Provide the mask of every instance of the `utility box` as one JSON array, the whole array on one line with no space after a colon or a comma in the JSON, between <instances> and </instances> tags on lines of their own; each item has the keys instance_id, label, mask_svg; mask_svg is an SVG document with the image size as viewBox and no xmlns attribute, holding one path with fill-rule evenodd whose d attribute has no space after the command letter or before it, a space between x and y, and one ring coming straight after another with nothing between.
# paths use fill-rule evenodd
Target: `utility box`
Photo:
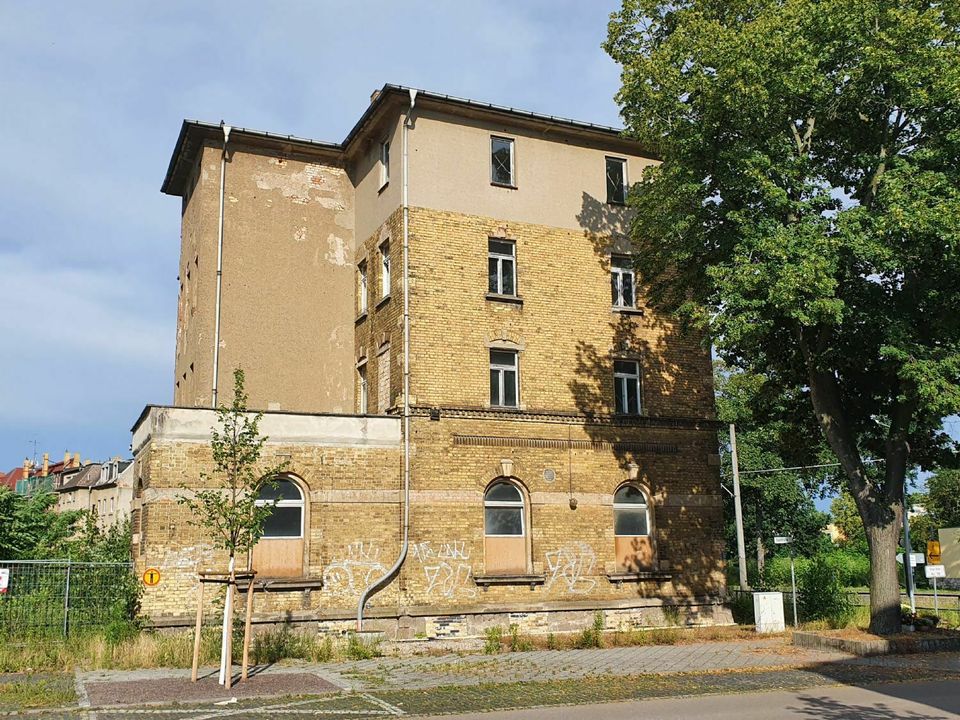
<instances>
[{"instance_id":1,"label":"utility box","mask_svg":"<svg viewBox=\"0 0 960 720\"><path fill-rule=\"evenodd\" d=\"M756 629L758 633L784 632L785 624L783 600L783 592L757 592L753 594Z\"/></svg>"}]
</instances>

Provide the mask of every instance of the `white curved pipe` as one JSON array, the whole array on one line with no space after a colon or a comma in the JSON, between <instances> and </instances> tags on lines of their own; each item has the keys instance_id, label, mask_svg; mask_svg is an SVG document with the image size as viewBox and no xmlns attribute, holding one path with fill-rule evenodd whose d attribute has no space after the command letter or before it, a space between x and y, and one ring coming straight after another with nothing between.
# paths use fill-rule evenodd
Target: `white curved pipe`
<instances>
[{"instance_id":1,"label":"white curved pipe","mask_svg":"<svg viewBox=\"0 0 960 720\"><path fill-rule=\"evenodd\" d=\"M358 632L362 631L364 608L370 597L388 584L396 576L406 559L409 547L410 511L410 325L409 298L409 212L408 191L409 187L408 164L408 129L411 125L417 90L410 89L410 103L402 127L402 198L403 232L402 246L403 260L402 276L403 292L403 434L404 438L403 509L402 543L399 555L395 563L385 574L364 590L358 604L356 628Z\"/></svg>"}]
</instances>

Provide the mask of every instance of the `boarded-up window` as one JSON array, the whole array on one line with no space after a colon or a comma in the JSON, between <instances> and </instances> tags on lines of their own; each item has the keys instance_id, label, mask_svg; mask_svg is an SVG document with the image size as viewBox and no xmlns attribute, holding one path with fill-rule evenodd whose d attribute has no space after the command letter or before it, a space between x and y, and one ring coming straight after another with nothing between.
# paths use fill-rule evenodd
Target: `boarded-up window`
<instances>
[{"instance_id":1,"label":"boarded-up window","mask_svg":"<svg viewBox=\"0 0 960 720\"><path fill-rule=\"evenodd\" d=\"M485 560L485 571L489 574L525 574L527 570L527 560L525 510L523 495L515 485L506 481L499 481L490 486L484 496Z\"/></svg>"},{"instance_id":2,"label":"boarded-up window","mask_svg":"<svg viewBox=\"0 0 960 720\"><path fill-rule=\"evenodd\" d=\"M377 409L379 414L385 413L390 406L390 349L388 344L378 355L378 360Z\"/></svg>"},{"instance_id":3,"label":"boarded-up window","mask_svg":"<svg viewBox=\"0 0 960 720\"><path fill-rule=\"evenodd\" d=\"M273 509L263 524L263 535L253 550L253 568L263 577L299 577L303 575L304 537L304 496L299 487L290 479L282 478L274 483L263 487L257 500L257 505L271 505Z\"/></svg>"}]
</instances>

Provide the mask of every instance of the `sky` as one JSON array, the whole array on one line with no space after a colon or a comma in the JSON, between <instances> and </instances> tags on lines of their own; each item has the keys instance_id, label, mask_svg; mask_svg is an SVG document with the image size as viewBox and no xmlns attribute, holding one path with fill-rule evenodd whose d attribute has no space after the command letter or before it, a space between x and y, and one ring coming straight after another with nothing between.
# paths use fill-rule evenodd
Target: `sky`
<instances>
[{"instance_id":1,"label":"sky","mask_svg":"<svg viewBox=\"0 0 960 720\"><path fill-rule=\"evenodd\" d=\"M61 460L66 449L93 460L129 454L130 428L146 404L172 402L180 209L180 198L162 195L159 189L184 117L330 141L341 141L368 104L371 92L387 82L608 125L621 125L614 100L620 70L600 49L615 0L543 0L468 2L371 1L233 2L73 2L0 0L0 227L0 471L10 470L36 451Z\"/></svg>"}]
</instances>

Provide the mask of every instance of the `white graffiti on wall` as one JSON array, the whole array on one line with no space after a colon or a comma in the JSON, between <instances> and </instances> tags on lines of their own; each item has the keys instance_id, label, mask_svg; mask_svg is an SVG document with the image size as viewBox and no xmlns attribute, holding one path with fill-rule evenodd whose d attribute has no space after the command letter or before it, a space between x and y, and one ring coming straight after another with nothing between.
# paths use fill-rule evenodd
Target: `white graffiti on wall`
<instances>
[{"instance_id":1,"label":"white graffiti on wall","mask_svg":"<svg viewBox=\"0 0 960 720\"><path fill-rule=\"evenodd\" d=\"M356 541L346 547L346 557L328 565L323 574L324 586L334 593L344 593L355 594L360 592L367 587L376 579L385 573L387 569L380 561L380 548L374 543L370 542Z\"/></svg>"},{"instance_id":2,"label":"white graffiti on wall","mask_svg":"<svg viewBox=\"0 0 960 720\"><path fill-rule=\"evenodd\" d=\"M596 563L596 557L591 547L585 543L579 542L571 546L563 547L557 550L546 553L546 558L549 575L545 587L549 590L555 583L562 582L566 587L567 592L574 594L587 594L595 588L596 582L595 578L588 577L592 572Z\"/></svg>"},{"instance_id":3,"label":"white graffiti on wall","mask_svg":"<svg viewBox=\"0 0 960 720\"><path fill-rule=\"evenodd\" d=\"M471 585L472 570L469 564L469 552L464 541L447 541L438 543L436 547L428 541L413 544L411 552L413 558L421 564L427 584L426 591L427 596L436 593L448 598L459 594L469 597L476 597L477 589Z\"/></svg>"}]
</instances>

